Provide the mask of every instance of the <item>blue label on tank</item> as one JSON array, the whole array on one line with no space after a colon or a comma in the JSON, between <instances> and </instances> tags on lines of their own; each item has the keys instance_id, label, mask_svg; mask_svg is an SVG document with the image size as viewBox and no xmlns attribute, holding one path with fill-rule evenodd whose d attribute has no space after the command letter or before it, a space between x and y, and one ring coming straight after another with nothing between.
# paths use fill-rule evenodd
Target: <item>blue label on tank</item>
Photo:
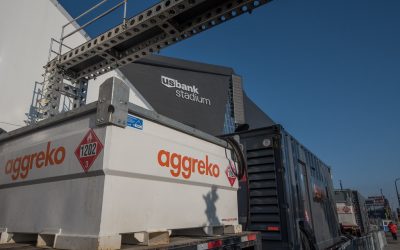
<instances>
[{"instance_id":1,"label":"blue label on tank","mask_svg":"<svg viewBox=\"0 0 400 250\"><path fill-rule=\"evenodd\" d=\"M128 115L127 122L127 126L138 129L143 130L143 120L132 115Z\"/></svg>"}]
</instances>

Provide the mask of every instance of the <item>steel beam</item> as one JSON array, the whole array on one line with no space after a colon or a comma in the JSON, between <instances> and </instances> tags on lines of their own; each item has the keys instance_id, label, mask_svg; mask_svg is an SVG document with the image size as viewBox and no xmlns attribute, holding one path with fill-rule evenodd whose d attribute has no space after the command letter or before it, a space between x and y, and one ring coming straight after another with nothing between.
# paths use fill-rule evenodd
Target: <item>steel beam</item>
<instances>
[{"instance_id":1,"label":"steel beam","mask_svg":"<svg viewBox=\"0 0 400 250\"><path fill-rule=\"evenodd\" d=\"M165 47L186 39L242 14L249 12L258 7L270 1L262 0L258 1L250 0L166 0L148 9L134 17L127 20L125 26L123 23L95 38L62 55L60 60L55 59L49 62L45 67L49 70L55 67L59 67L66 71L66 75L76 80L81 78L90 79L94 78L109 71L137 60L143 57L158 51Z\"/></svg>"},{"instance_id":2,"label":"steel beam","mask_svg":"<svg viewBox=\"0 0 400 250\"><path fill-rule=\"evenodd\" d=\"M65 91L62 78L69 80L74 84L78 84L77 89L82 89L82 82L87 87L87 81L115 69L138 60L163 48L179 42L241 15L261 6L269 2L271 0L165 0L129 19L125 17L121 24L91 40L55 58L44 66L48 75L50 89L46 90L46 97L53 98L48 100L49 106L45 109L50 109L47 116L58 112L58 104L60 91L64 91L70 97L70 91ZM77 107L84 104L86 97L86 91L77 91L78 95L73 99L77 100ZM84 92L84 97L78 94Z\"/></svg>"}]
</instances>

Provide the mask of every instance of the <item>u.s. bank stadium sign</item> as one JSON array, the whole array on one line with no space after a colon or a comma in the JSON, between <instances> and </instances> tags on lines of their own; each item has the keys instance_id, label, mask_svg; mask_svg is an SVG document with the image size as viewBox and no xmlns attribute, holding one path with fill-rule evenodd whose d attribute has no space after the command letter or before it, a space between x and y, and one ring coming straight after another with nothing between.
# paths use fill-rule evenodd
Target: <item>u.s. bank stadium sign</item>
<instances>
[{"instance_id":1,"label":"u.s. bank stadium sign","mask_svg":"<svg viewBox=\"0 0 400 250\"><path fill-rule=\"evenodd\" d=\"M211 106L211 100L208 98L200 96L198 87L193 84L184 84L179 82L178 80L170 78L165 76L161 76L161 84L169 88L173 88L177 89L175 91L176 97L188 100L194 102Z\"/></svg>"}]
</instances>

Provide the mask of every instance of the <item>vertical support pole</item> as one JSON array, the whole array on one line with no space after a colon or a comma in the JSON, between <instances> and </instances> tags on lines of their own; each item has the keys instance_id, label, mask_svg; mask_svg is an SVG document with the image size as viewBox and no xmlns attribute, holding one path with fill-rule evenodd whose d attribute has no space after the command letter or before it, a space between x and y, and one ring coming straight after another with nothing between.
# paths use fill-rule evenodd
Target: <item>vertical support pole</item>
<instances>
[{"instance_id":1,"label":"vertical support pole","mask_svg":"<svg viewBox=\"0 0 400 250\"><path fill-rule=\"evenodd\" d=\"M73 83L74 87L71 89L68 84L64 83L64 78L63 71L57 67L53 67L48 74L48 81L43 88L43 97L46 101L43 107L42 115L44 119L52 117L56 115L60 112L60 105L63 105L62 110L64 110L65 98L63 104L62 97L68 98L72 98L72 109L75 109L84 106L86 103L88 84L88 80L82 78L78 80ZM66 89L70 89L69 93Z\"/></svg>"},{"instance_id":2,"label":"vertical support pole","mask_svg":"<svg viewBox=\"0 0 400 250\"><path fill-rule=\"evenodd\" d=\"M59 109L61 96L61 91L60 91L63 87L63 76L61 70L56 67L50 70L52 71L49 74L47 86L45 86L44 91L44 97L47 101L47 102L44 107L44 111L43 116L45 118L49 118L54 116L59 113Z\"/></svg>"},{"instance_id":3,"label":"vertical support pole","mask_svg":"<svg viewBox=\"0 0 400 250\"><path fill-rule=\"evenodd\" d=\"M80 79L75 83L76 89L77 91L76 96L73 101L73 105L72 109L78 108L85 105L86 103L87 94L88 84L88 80L84 79Z\"/></svg>"},{"instance_id":4,"label":"vertical support pole","mask_svg":"<svg viewBox=\"0 0 400 250\"><path fill-rule=\"evenodd\" d=\"M126 21L127 7L127 0L124 0L124 6L123 21L123 25L125 29L126 27Z\"/></svg>"},{"instance_id":5,"label":"vertical support pole","mask_svg":"<svg viewBox=\"0 0 400 250\"><path fill-rule=\"evenodd\" d=\"M48 55L48 59L47 62L50 62L51 56L53 45L54 40L55 39L51 38L50 46Z\"/></svg>"},{"instance_id":6,"label":"vertical support pole","mask_svg":"<svg viewBox=\"0 0 400 250\"><path fill-rule=\"evenodd\" d=\"M399 182L400 178L398 178L395 180L395 184L397 197L399 207L400 209L400 198L398 189L397 182L398 180Z\"/></svg>"},{"instance_id":7,"label":"vertical support pole","mask_svg":"<svg viewBox=\"0 0 400 250\"><path fill-rule=\"evenodd\" d=\"M60 63L61 62L62 48L63 47L64 33L65 26L63 26L62 29L60 39L59 49L59 53L58 57Z\"/></svg>"},{"instance_id":8,"label":"vertical support pole","mask_svg":"<svg viewBox=\"0 0 400 250\"><path fill-rule=\"evenodd\" d=\"M232 94L233 106L235 125L240 125L245 124L244 103L242 80L241 76L236 75L232 75Z\"/></svg>"}]
</instances>

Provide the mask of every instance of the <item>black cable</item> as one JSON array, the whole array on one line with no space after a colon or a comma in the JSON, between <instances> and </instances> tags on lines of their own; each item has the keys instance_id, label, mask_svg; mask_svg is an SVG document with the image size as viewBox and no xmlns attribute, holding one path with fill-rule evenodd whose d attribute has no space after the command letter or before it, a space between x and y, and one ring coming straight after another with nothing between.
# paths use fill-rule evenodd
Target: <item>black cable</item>
<instances>
[{"instance_id":1,"label":"black cable","mask_svg":"<svg viewBox=\"0 0 400 250\"><path fill-rule=\"evenodd\" d=\"M238 169L237 171L231 170L238 179L238 181L241 181L245 174L246 176L246 181L247 201L246 222L244 226L246 230L248 230L248 226L250 219L250 204L249 200L250 194L249 181L248 177L247 164L246 159L242 150L239 143L232 137L222 137L222 139L226 140L229 146L230 145L231 146L238 162ZM226 154L226 149L225 152Z\"/></svg>"},{"instance_id":2,"label":"black cable","mask_svg":"<svg viewBox=\"0 0 400 250\"><path fill-rule=\"evenodd\" d=\"M237 171L232 171L239 181L242 179L246 171L244 170L247 168L246 164L246 160L244 155L242 151L239 143L232 137L228 137L224 138L231 147L236 157L237 163L238 161L238 166Z\"/></svg>"}]
</instances>

